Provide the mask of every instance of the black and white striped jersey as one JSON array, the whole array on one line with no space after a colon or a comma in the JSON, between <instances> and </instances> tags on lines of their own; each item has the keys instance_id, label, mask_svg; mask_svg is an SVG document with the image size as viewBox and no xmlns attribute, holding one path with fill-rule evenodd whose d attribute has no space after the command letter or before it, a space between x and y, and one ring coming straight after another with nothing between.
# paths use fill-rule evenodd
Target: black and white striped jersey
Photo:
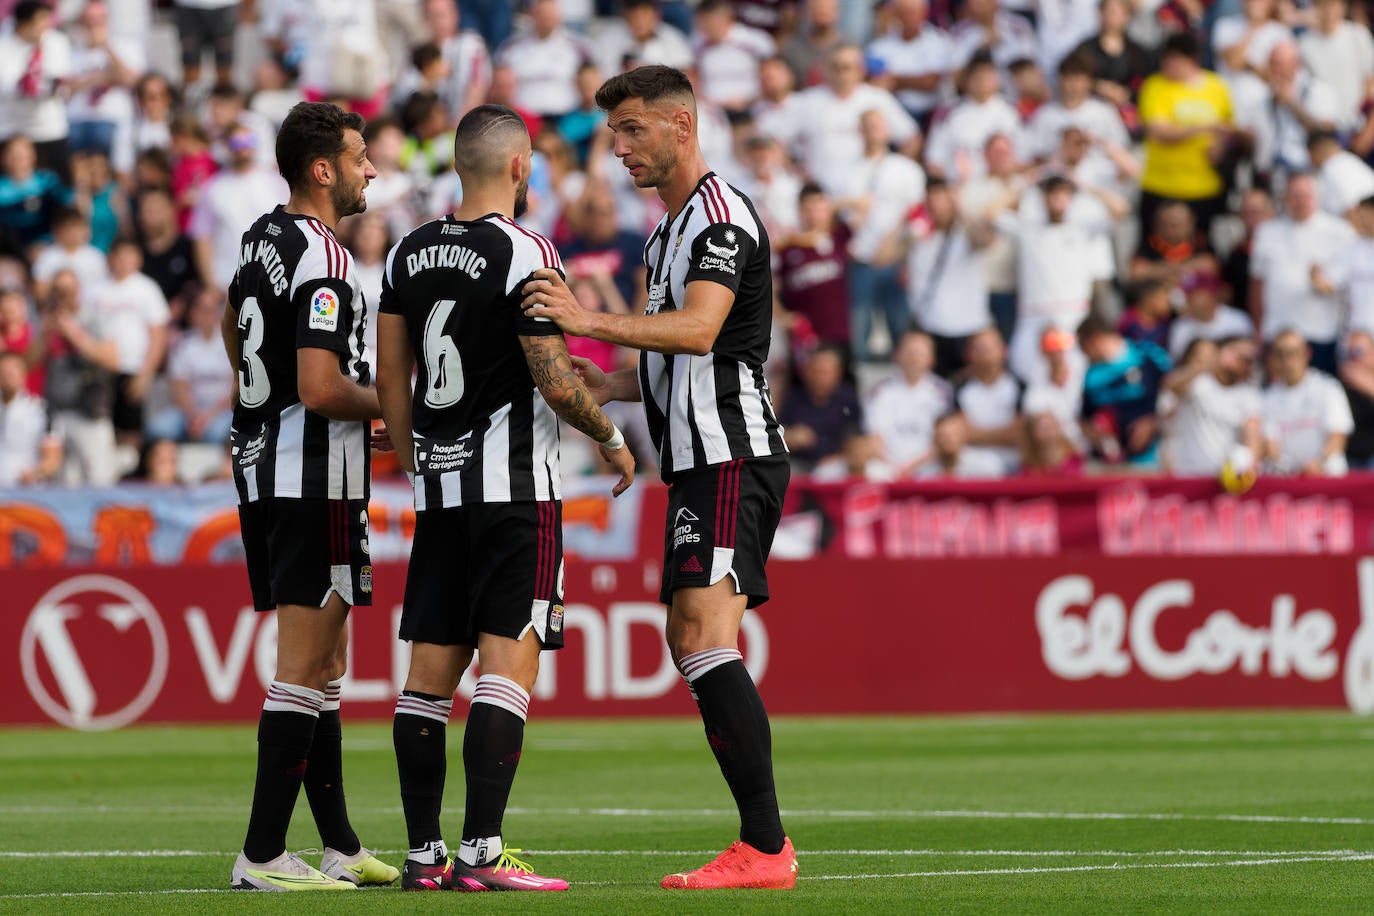
<instances>
[{"instance_id":1,"label":"black and white striped jersey","mask_svg":"<svg viewBox=\"0 0 1374 916\"><path fill-rule=\"evenodd\" d=\"M543 267L562 268L554 244L503 216L490 213L478 220L460 221L448 216L426 223L406 235L388 254L379 311L404 317L417 368L411 418L415 441L415 506L417 510L474 504L556 500L561 497L558 420L533 381L518 337L562 334L550 320L526 317L521 307L522 287L534 271Z\"/></svg>"},{"instance_id":2,"label":"black and white striped jersey","mask_svg":"<svg viewBox=\"0 0 1374 916\"><path fill-rule=\"evenodd\" d=\"M371 358L364 342L366 311L353 259L327 226L312 218L287 212L281 205L259 218L242 237L238 267L229 289L228 305L238 316L238 399L234 407L231 447L233 472L241 504L269 497L349 499L367 499L370 473L369 426L368 422L333 420L307 410L301 402L297 382L297 350L315 347L337 353L342 374L365 386L372 383Z\"/></svg>"},{"instance_id":3,"label":"black and white striped jersey","mask_svg":"<svg viewBox=\"0 0 1374 916\"><path fill-rule=\"evenodd\" d=\"M639 381L650 434L657 444L662 477L736 459L786 454L786 448L770 399L763 368L769 349L772 314L772 288L769 238L749 198L708 172L679 214L663 218L645 245L649 314L676 310L684 303L686 285L699 279L720 283L735 292L734 303L709 354L701 356L667 355L644 350L639 361Z\"/></svg>"}]
</instances>

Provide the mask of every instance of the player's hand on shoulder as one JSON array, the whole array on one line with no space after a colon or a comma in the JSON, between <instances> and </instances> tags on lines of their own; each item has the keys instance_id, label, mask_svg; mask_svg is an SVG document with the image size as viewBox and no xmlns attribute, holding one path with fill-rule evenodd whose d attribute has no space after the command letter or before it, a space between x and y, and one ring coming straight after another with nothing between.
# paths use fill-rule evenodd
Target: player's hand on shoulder
<instances>
[{"instance_id":1,"label":"player's hand on shoulder","mask_svg":"<svg viewBox=\"0 0 1374 916\"><path fill-rule=\"evenodd\" d=\"M610 450L603 445L597 446L603 458L621 475L620 480L613 488L613 497L617 497L627 490L633 483L635 476L635 461L628 444L623 442L618 449Z\"/></svg>"},{"instance_id":2,"label":"player's hand on shoulder","mask_svg":"<svg viewBox=\"0 0 1374 916\"><path fill-rule=\"evenodd\" d=\"M558 271L552 268L542 268L534 272L533 277L522 288L524 297L521 303L527 317L550 319L567 334L582 335L590 328L590 313L583 309Z\"/></svg>"}]
</instances>

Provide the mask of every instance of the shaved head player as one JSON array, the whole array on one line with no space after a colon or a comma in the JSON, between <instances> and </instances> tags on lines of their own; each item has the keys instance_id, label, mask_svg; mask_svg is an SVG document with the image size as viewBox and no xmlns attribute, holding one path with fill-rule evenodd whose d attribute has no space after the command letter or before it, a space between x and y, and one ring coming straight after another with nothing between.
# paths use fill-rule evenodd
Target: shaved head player
<instances>
[{"instance_id":1,"label":"shaved head player","mask_svg":"<svg viewBox=\"0 0 1374 916\"><path fill-rule=\"evenodd\" d=\"M712 173L699 148L695 96L686 75L667 66L644 66L609 79L595 95L615 136L615 151L639 188L656 188L668 211L645 244L649 304L644 315L621 315L584 311L555 271L542 271L525 287L527 315L553 319L565 332L641 349L639 368L607 374L580 362L586 383L599 400L642 400L664 480L670 484L661 599L668 607L666 634L671 653L698 705L708 740L741 813L740 839L704 867L663 878L663 888L793 888L797 870L795 853L781 826L773 779L770 725L762 701L737 647L743 612L768 600L765 564L780 516L789 473L785 447L761 368L768 354L772 301L769 240L750 200Z\"/></svg>"}]
</instances>

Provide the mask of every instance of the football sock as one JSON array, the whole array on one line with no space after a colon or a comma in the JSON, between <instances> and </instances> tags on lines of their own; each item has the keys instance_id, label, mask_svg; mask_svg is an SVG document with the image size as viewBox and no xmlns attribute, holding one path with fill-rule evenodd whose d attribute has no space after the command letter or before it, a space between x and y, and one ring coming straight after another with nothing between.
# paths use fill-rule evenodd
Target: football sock
<instances>
[{"instance_id":1,"label":"football sock","mask_svg":"<svg viewBox=\"0 0 1374 916\"><path fill-rule=\"evenodd\" d=\"M679 667L698 703L709 744L734 797L741 816L740 839L766 854L775 854L781 851L785 840L775 792L771 754L771 733L767 712L737 649L715 648L692 654L681 659Z\"/></svg>"},{"instance_id":2,"label":"football sock","mask_svg":"<svg viewBox=\"0 0 1374 916\"><path fill-rule=\"evenodd\" d=\"M267 863L284 852L287 830L302 782L320 710L325 700L325 693L310 688L273 681L269 688L259 723L257 774L244 851L245 858L254 863Z\"/></svg>"},{"instance_id":3,"label":"football sock","mask_svg":"<svg viewBox=\"0 0 1374 916\"><path fill-rule=\"evenodd\" d=\"M463 757L466 776L466 806L460 860L470 865L483 865L497 857L502 849L500 840L502 823L509 795L520 759L530 695L515 682L497 675L483 674L478 680L471 703L464 736Z\"/></svg>"},{"instance_id":4,"label":"football sock","mask_svg":"<svg viewBox=\"0 0 1374 916\"><path fill-rule=\"evenodd\" d=\"M393 724L393 739L397 760L402 801L410 849L423 850L436 841L442 844L439 821L446 774L446 728L452 706L452 699L413 691L403 691L397 699Z\"/></svg>"},{"instance_id":5,"label":"football sock","mask_svg":"<svg viewBox=\"0 0 1374 916\"><path fill-rule=\"evenodd\" d=\"M309 805L324 846L346 855L353 855L360 851L361 845L349 821L342 780L340 697L341 681L334 680L327 683L324 703L319 715L303 781Z\"/></svg>"}]
</instances>

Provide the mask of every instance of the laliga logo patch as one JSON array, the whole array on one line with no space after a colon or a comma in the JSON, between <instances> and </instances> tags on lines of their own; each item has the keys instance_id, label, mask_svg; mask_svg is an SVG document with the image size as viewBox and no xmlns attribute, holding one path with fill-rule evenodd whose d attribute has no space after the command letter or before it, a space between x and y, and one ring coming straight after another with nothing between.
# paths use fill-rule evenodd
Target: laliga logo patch
<instances>
[{"instance_id":1,"label":"laliga logo patch","mask_svg":"<svg viewBox=\"0 0 1374 916\"><path fill-rule=\"evenodd\" d=\"M315 330L337 331L339 305L337 295L331 290L327 288L321 288L314 293L311 303L308 327Z\"/></svg>"}]
</instances>

